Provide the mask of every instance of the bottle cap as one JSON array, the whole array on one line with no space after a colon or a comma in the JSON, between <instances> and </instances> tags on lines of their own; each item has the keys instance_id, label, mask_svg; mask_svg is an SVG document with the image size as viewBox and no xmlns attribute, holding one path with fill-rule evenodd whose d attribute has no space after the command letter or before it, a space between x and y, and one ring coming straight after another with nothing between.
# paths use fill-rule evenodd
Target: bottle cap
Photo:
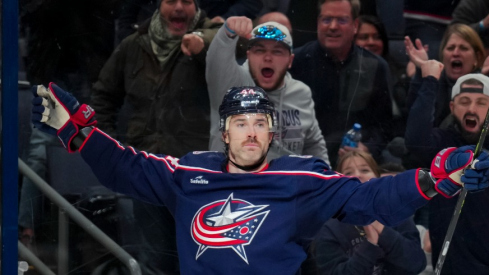
<instances>
[{"instance_id":1,"label":"bottle cap","mask_svg":"<svg viewBox=\"0 0 489 275\"><path fill-rule=\"evenodd\" d=\"M353 128L353 129L357 131L360 130L361 130L361 124L357 123L354 123Z\"/></svg>"},{"instance_id":2,"label":"bottle cap","mask_svg":"<svg viewBox=\"0 0 489 275\"><path fill-rule=\"evenodd\" d=\"M18 261L18 275L20 275L24 274L25 271L28 271L29 267L27 262L23 261Z\"/></svg>"}]
</instances>

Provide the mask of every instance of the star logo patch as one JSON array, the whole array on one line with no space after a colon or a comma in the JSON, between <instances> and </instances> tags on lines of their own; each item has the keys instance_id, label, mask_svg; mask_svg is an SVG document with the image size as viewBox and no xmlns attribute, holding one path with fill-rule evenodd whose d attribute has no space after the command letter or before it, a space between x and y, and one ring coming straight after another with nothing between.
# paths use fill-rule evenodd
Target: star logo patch
<instances>
[{"instance_id":1,"label":"star logo patch","mask_svg":"<svg viewBox=\"0 0 489 275\"><path fill-rule=\"evenodd\" d=\"M197 260L208 248L232 248L248 265L248 261L244 247L250 244L268 214L270 210L262 211L269 205L254 205L246 201L239 199L234 199L232 192L226 200L221 200L210 203L198 210L193 219L191 227L191 234L194 240L199 246L196 256Z\"/></svg>"}]
</instances>

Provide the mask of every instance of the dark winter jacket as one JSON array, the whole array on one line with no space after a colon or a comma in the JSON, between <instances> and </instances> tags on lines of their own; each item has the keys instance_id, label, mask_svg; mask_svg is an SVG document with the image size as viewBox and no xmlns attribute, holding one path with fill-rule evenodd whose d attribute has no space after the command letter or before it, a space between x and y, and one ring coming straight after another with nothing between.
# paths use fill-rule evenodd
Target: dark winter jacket
<instances>
[{"instance_id":1,"label":"dark winter jacket","mask_svg":"<svg viewBox=\"0 0 489 275\"><path fill-rule=\"evenodd\" d=\"M441 274L489 274L489 236L486 232L489 225L489 213L487 209L489 205L489 191L485 190L477 193L468 193L446 258ZM446 147L459 147L468 144L464 139L456 123L448 123L446 128L433 127L435 104L439 89L440 82L431 76L422 79L422 80L421 88L409 114L406 131L405 140L409 152L421 162L421 166L429 167L437 152ZM458 196L447 200L440 196L432 199L429 204L429 226L432 249L432 264L436 264L448 226L453 215ZM489 139L486 139L484 148L489 148Z\"/></svg>"},{"instance_id":2,"label":"dark winter jacket","mask_svg":"<svg viewBox=\"0 0 489 275\"><path fill-rule=\"evenodd\" d=\"M362 226L355 226L350 224L342 223L334 218L325 223L315 239L314 246L316 262L319 270L319 274L354 274L358 275L363 274L374 274L378 275L385 274L418 274L426 267L426 258L420 243L419 233L412 219L409 219L394 227L385 227L379 236L378 245L374 245L367 240Z\"/></svg>"},{"instance_id":3,"label":"dark winter jacket","mask_svg":"<svg viewBox=\"0 0 489 275\"><path fill-rule=\"evenodd\" d=\"M389 68L385 60L366 50L354 45L346 60L342 61L335 61L321 46L318 41L312 41L294 51L295 57L290 72L294 78L303 82L311 88L315 105L317 119L326 142L332 165L339 148L343 134L351 128L354 123L360 123L362 127L363 141L373 155L377 158L389 138L393 113L389 86Z\"/></svg>"},{"instance_id":4,"label":"dark winter jacket","mask_svg":"<svg viewBox=\"0 0 489 275\"><path fill-rule=\"evenodd\" d=\"M489 1L483 0L461 0L459 5L458 5L453 12L453 18L452 23L461 23L469 25L471 27L478 33L486 48L489 48L489 28L480 28L479 22L485 18L489 13Z\"/></svg>"},{"instance_id":5,"label":"dark winter jacket","mask_svg":"<svg viewBox=\"0 0 489 275\"><path fill-rule=\"evenodd\" d=\"M213 23L202 14L194 31L202 32L205 43L205 47L197 56L185 56L180 49L175 54L171 54L165 68L162 68L152 50L148 33L149 21L141 27L138 32L133 34L122 41L103 68L93 88L92 95L92 106L97 112L98 127L112 135L116 134L116 128L124 125L116 125L119 110L125 101L122 116L127 116L127 133L126 142L134 147L154 153L164 152L176 156L181 156L188 151L199 150L207 150L209 139L209 118L210 114L208 93L205 78L205 56L210 42L221 25ZM118 129L119 134L126 134Z\"/></svg>"},{"instance_id":6,"label":"dark winter jacket","mask_svg":"<svg viewBox=\"0 0 489 275\"><path fill-rule=\"evenodd\" d=\"M432 94L436 97L434 103L434 118L433 125L437 128L443 121L450 113L449 103L451 100L451 94L452 88L456 81L447 77L445 71L442 71L442 73L435 88L437 93ZM422 88L423 80L420 69L416 69L416 75L412 78L409 89L407 101L408 110L412 107L416 99L419 95Z\"/></svg>"},{"instance_id":7,"label":"dark winter jacket","mask_svg":"<svg viewBox=\"0 0 489 275\"><path fill-rule=\"evenodd\" d=\"M445 122L443 127L437 127L433 121L436 121L436 105L437 107L440 94L440 86L444 85L442 81L436 80L434 77L430 76L422 79L419 91L417 94L416 99L413 103L408 117L405 136L405 143L409 153L415 156L420 162L417 166L429 168L432 160L439 151L448 147L460 147L468 144L464 139L461 133L458 125L454 122L453 118L449 116ZM489 138L485 144L485 148L489 148ZM450 104L447 101L447 106Z\"/></svg>"}]
</instances>

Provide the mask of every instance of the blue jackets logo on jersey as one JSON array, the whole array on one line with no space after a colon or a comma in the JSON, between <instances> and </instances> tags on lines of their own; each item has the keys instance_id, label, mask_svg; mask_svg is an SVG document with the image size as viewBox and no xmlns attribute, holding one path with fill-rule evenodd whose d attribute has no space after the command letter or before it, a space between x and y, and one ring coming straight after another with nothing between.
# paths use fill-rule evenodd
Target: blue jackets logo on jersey
<instances>
[{"instance_id":1,"label":"blue jackets logo on jersey","mask_svg":"<svg viewBox=\"0 0 489 275\"><path fill-rule=\"evenodd\" d=\"M193 219L191 229L191 234L194 240L199 246L196 256L196 260L209 248L231 248L248 264L247 257L244 248L245 245L249 245L263 222L267 216L270 210L262 211L269 205L254 205L246 201L239 199L234 199L232 192L226 200L221 200L210 203L204 206L198 210Z\"/></svg>"}]
</instances>

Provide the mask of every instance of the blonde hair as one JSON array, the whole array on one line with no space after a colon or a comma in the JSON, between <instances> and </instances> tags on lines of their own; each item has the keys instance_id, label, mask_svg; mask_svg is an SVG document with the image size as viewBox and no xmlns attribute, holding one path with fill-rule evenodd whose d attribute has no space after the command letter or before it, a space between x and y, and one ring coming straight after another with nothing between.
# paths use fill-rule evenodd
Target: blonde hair
<instances>
[{"instance_id":1,"label":"blonde hair","mask_svg":"<svg viewBox=\"0 0 489 275\"><path fill-rule=\"evenodd\" d=\"M362 151L358 151L357 150L353 151L350 151L343 155L338 161L336 170L341 173L343 173L342 168L342 167L346 160L347 160L353 157L359 157L364 159L369 167L371 168L376 177L380 177L380 169L377 163L374 159L371 154Z\"/></svg>"},{"instance_id":2,"label":"blonde hair","mask_svg":"<svg viewBox=\"0 0 489 275\"><path fill-rule=\"evenodd\" d=\"M456 34L470 44L474 51L476 56L477 63L476 68L481 69L483 64L485 60L485 49L483 44L479 36L472 28L467 25L457 23L459 24L454 24L449 26L445 32L440 44L439 53L440 60L443 60L443 52L452 34Z\"/></svg>"}]
</instances>

